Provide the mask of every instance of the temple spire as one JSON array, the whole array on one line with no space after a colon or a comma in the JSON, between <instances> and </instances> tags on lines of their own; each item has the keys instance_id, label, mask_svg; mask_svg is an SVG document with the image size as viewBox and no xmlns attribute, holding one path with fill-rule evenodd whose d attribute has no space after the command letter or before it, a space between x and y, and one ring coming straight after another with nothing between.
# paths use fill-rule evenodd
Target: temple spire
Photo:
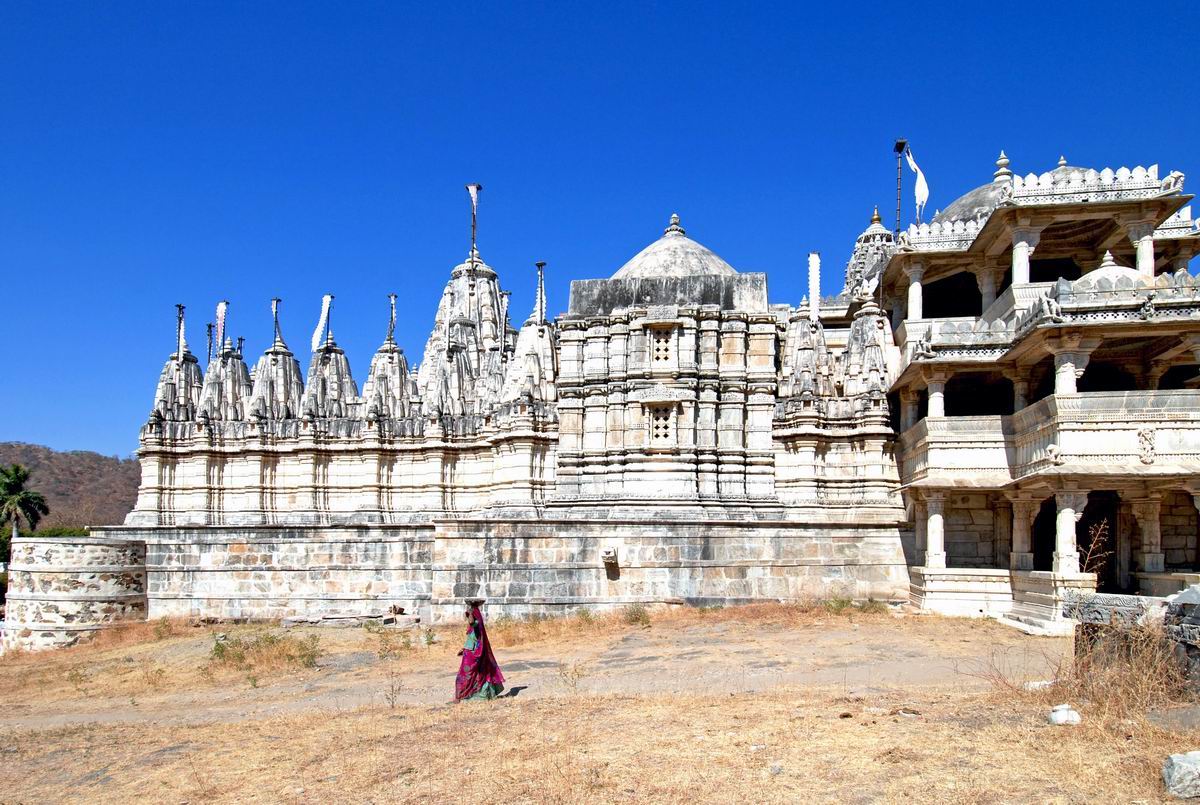
<instances>
[{"instance_id":1,"label":"temple spire","mask_svg":"<svg viewBox=\"0 0 1200 805\"><path fill-rule=\"evenodd\" d=\"M185 351L187 348L185 334L185 319L184 315L185 307L183 304L176 304L177 314L177 341L176 358L181 360Z\"/></svg>"},{"instance_id":2,"label":"temple spire","mask_svg":"<svg viewBox=\"0 0 1200 805\"><path fill-rule=\"evenodd\" d=\"M546 324L546 301L544 279L544 270L546 265L546 261L537 261L535 264L537 271L537 283L535 307L535 314L538 326Z\"/></svg>"},{"instance_id":3,"label":"temple spire","mask_svg":"<svg viewBox=\"0 0 1200 805\"><path fill-rule=\"evenodd\" d=\"M471 200L471 246L470 257L473 261L478 259L477 240L477 219L478 201L479 195L482 190L482 185L477 183L465 185Z\"/></svg>"},{"instance_id":4,"label":"temple spire","mask_svg":"<svg viewBox=\"0 0 1200 805\"><path fill-rule=\"evenodd\" d=\"M389 322L385 344L391 345L394 344L394 333L396 321L396 304L397 296L394 292L388 295L390 306L390 315Z\"/></svg>"},{"instance_id":5,"label":"temple spire","mask_svg":"<svg viewBox=\"0 0 1200 805\"><path fill-rule=\"evenodd\" d=\"M287 346L282 337L279 319L279 307L282 299L277 297L271 300L271 306L274 330L272 349L279 348L287 351Z\"/></svg>"}]
</instances>

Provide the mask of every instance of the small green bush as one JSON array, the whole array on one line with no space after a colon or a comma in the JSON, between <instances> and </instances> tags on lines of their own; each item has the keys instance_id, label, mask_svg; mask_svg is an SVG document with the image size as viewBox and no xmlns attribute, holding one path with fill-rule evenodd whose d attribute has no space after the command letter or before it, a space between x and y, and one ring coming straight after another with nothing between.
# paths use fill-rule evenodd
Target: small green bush
<instances>
[{"instance_id":1,"label":"small green bush","mask_svg":"<svg viewBox=\"0 0 1200 805\"><path fill-rule=\"evenodd\" d=\"M828 612L835 614L840 614L845 612L853 607L853 600L848 597L837 597L825 601L825 607Z\"/></svg>"},{"instance_id":2,"label":"small green bush","mask_svg":"<svg viewBox=\"0 0 1200 805\"><path fill-rule=\"evenodd\" d=\"M643 604L635 603L626 605L622 611L622 619L625 624L649 627L651 623L649 612Z\"/></svg>"}]
</instances>

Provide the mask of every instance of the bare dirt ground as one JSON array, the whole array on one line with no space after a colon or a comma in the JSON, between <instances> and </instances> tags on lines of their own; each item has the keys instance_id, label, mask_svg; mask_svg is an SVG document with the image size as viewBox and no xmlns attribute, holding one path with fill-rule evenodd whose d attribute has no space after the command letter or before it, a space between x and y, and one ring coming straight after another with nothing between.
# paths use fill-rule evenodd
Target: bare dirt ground
<instances>
[{"instance_id":1,"label":"bare dirt ground","mask_svg":"<svg viewBox=\"0 0 1200 805\"><path fill-rule=\"evenodd\" d=\"M647 625L614 618L495 625L490 629L511 693L499 701L451 705L459 629L408 633L318 629L289 630L285 641L235 661L214 658L215 634L243 647L279 629L151 624L69 652L0 657L0 801L317 802L901 801L990 802L1158 801L1164 794L1157 774L1166 753L1196 749L1200 734L1087 715L1081 728L1053 728L1045 724L1046 697L997 689L996 671L1013 680L1045 679L1071 651L1070 640L1029 637L992 622L751 606L712 613L690 611L653 615ZM295 653L315 633L318 650Z\"/></svg>"}]
</instances>

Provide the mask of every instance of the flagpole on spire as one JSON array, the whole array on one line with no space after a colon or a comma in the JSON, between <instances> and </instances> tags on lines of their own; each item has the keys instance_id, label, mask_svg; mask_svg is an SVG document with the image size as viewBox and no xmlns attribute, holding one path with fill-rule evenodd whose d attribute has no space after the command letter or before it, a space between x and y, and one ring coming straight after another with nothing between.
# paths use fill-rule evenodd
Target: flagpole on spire
<instances>
[{"instance_id":1,"label":"flagpole on spire","mask_svg":"<svg viewBox=\"0 0 1200 805\"><path fill-rule=\"evenodd\" d=\"M390 304L390 319L385 343L390 344L394 343L394 333L396 321L396 306L397 294L391 292L388 296Z\"/></svg>"},{"instance_id":2,"label":"flagpole on spire","mask_svg":"<svg viewBox=\"0 0 1200 805\"><path fill-rule=\"evenodd\" d=\"M184 327L184 314L185 306L182 304L176 304L177 314L177 343L176 356L177 360L182 360L185 342Z\"/></svg>"},{"instance_id":3,"label":"flagpole on spire","mask_svg":"<svg viewBox=\"0 0 1200 805\"><path fill-rule=\"evenodd\" d=\"M482 190L482 185L477 183L466 184L466 188L470 196L472 209L471 218L471 254L472 258L477 257L477 212L479 195Z\"/></svg>"}]
</instances>

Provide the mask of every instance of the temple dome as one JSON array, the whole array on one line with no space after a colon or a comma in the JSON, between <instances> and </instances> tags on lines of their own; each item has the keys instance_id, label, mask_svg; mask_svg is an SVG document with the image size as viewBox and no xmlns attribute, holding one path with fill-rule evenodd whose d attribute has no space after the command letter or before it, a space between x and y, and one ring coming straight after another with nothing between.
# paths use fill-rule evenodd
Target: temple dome
<instances>
[{"instance_id":1,"label":"temple dome","mask_svg":"<svg viewBox=\"0 0 1200 805\"><path fill-rule=\"evenodd\" d=\"M632 258L613 275L613 279L660 277L677 277L699 275L737 275L735 269L706 247L686 237L686 232L680 225L678 215L673 214L663 236L648 246Z\"/></svg>"},{"instance_id":2,"label":"temple dome","mask_svg":"<svg viewBox=\"0 0 1200 805\"><path fill-rule=\"evenodd\" d=\"M1011 184L1012 171L1008 167L1010 161L1002 151L996 163L997 169L992 182L974 189L960 197L934 216L932 222L939 223L957 220L972 220L990 215L1002 202L1006 188ZM1060 176L1066 177L1075 172L1085 172L1089 169L1067 165L1065 157L1060 157L1057 166L1051 173L1056 179Z\"/></svg>"}]
</instances>

